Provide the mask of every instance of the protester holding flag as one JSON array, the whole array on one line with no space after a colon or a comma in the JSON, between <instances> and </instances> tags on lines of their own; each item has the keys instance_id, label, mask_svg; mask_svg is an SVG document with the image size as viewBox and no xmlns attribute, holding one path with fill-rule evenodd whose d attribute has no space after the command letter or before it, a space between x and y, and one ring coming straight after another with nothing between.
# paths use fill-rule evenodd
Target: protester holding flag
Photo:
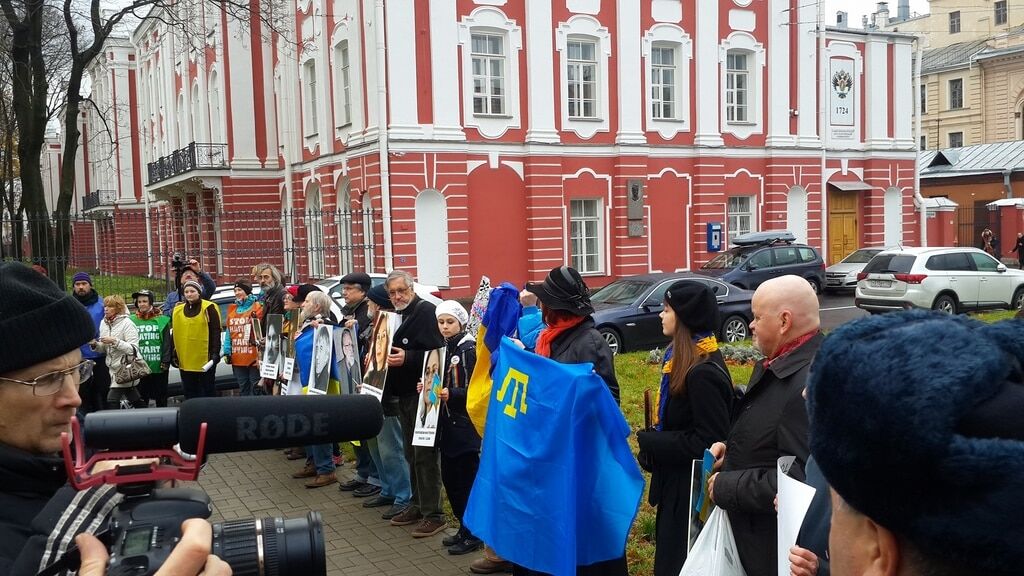
<instances>
[{"instance_id":1,"label":"protester holding flag","mask_svg":"<svg viewBox=\"0 0 1024 576\"><path fill-rule=\"evenodd\" d=\"M726 438L729 430L732 393L732 383L713 331L721 324L716 299L708 287L699 282L682 280L674 283L666 291L661 315L663 334L673 339L665 352L654 429L637 432L641 465L652 473L648 501L657 508L654 576L674 576L679 574L687 555L686 547L680 544L680 535L687 534L692 461L703 459L704 451L715 442Z\"/></svg>"},{"instance_id":2,"label":"protester holding flag","mask_svg":"<svg viewBox=\"0 0 1024 576\"><path fill-rule=\"evenodd\" d=\"M453 512L460 523L459 532L442 540L451 555L463 555L483 547L482 541L471 533L463 521L465 509L478 468L481 439L473 426L466 409L466 398L470 377L475 365L475 341L464 329L469 320L469 315L460 303L448 299L438 305L435 312L441 334L445 339L446 349L442 389L439 397L444 402L439 419L440 425L438 444L440 449L442 482Z\"/></svg>"},{"instance_id":3,"label":"protester holding flag","mask_svg":"<svg viewBox=\"0 0 1024 576\"><path fill-rule=\"evenodd\" d=\"M330 312L331 301L329 295L317 289L304 294L300 292L302 303L302 311L299 332L295 340L295 362L300 374L300 381L305 386L314 370L312 364L316 327L324 323L334 328ZM292 475L293 479L310 478L305 488L317 488L336 483L335 463L332 457L332 444L306 446L307 461L304 468ZM330 355L329 366L329 377L327 394L335 395L340 393L340 374L333 346L329 346Z\"/></svg>"}]
</instances>

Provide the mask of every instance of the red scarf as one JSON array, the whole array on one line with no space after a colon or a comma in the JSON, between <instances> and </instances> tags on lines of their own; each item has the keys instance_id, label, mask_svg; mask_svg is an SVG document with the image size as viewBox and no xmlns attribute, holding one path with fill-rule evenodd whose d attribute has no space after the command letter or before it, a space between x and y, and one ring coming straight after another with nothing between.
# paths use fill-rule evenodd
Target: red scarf
<instances>
[{"instance_id":1,"label":"red scarf","mask_svg":"<svg viewBox=\"0 0 1024 576\"><path fill-rule=\"evenodd\" d=\"M582 323L588 317L584 316L566 315L553 318L547 327L543 329L538 338L535 349L536 353L541 356L550 358L551 354L551 347L553 342L558 336Z\"/></svg>"},{"instance_id":2,"label":"red scarf","mask_svg":"<svg viewBox=\"0 0 1024 576\"><path fill-rule=\"evenodd\" d=\"M138 311L136 313L137 317L142 320L149 320L157 316L161 315L161 309L154 306L155 307L151 307L150 312L144 314Z\"/></svg>"},{"instance_id":3,"label":"red scarf","mask_svg":"<svg viewBox=\"0 0 1024 576\"><path fill-rule=\"evenodd\" d=\"M798 348L818 334L818 330L815 330L792 340L781 346L774 356L765 360L764 367L766 370L772 363L788 354Z\"/></svg>"}]
</instances>

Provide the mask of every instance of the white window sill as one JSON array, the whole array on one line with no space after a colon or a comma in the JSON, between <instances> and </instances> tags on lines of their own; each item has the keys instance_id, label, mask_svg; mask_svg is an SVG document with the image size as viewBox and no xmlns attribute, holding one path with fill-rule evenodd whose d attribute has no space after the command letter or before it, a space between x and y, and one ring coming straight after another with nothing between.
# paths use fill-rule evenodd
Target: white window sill
<instances>
[{"instance_id":1,"label":"white window sill","mask_svg":"<svg viewBox=\"0 0 1024 576\"><path fill-rule=\"evenodd\" d=\"M727 121L726 124L732 126L756 126L757 124L756 122L748 121Z\"/></svg>"},{"instance_id":2,"label":"white window sill","mask_svg":"<svg viewBox=\"0 0 1024 576\"><path fill-rule=\"evenodd\" d=\"M597 123L602 122L605 120L597 117L572 117L570 116L566 118L570 122L580 122Z\"/></svg>"},{"instance_id":3,"label":"white window sill","mask_svg":"<svg viewBox=\"0 0 1024 576\"><path fill-rule=\"evenodd\" d=\"M351 122L346 122L345 124L339 125L336 126L336 130L343 130L351 128Z\"/></svg>"},{"instance_id":4,"label":"white window sill","mask_svg":"<svg viewBox=\"0 0 1024 576\"><path fill-rule=\"evenodd\" d=\"M512 120L513 116L505 114L489 114L475 113L472 115L476 118L494 119L505 120Z\"/></svg>"},{"instance_id":5,"label":"white window sill","mask_svg":"<svg viewBox=\"0 0 1024 576\"><path fill-rule=\"evenodd\" d=\"M655 118L651 117L651 122L656 123L677 124L684 125L686 124L686 120L679 118Z\"/></svg>"}]
</instances>

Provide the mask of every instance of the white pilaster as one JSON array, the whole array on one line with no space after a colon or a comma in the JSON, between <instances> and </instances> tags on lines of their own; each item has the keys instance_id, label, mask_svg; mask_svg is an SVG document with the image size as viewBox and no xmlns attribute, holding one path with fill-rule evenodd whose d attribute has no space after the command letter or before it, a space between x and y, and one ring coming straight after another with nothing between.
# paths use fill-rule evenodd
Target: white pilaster
<instances>
[{"instance_id":1,"label":"white pilaster","mask_svg":"<svg viewBox=\"0 0 1024 576\"><path fill-rule=\"evenodd\" d=\"M224 137L226 142L229 133L233 144L233 154L230 162L233 169L262 169L262 165L256 156L255 141L255 119L252 92L254 85L251 58L251 50L260 48L252 45L251 30L247 22L241 23L234 19L228 18L228 30L223 39L227 49L225 59L229 61L229 77L224 74L225 70L222 65L218 74L219 85L218 92L222 100L220 119L214 120L225 126ZM227 98L229 82L232 89L230 99ZM228 122L228 110L232 113L230 124Z\"/></svg>"},{"instance_id":2,"label":"white pilaster","mask_svg":"<svg viewBox=\"0 0 1024 576\"><path fill-rule=\"evenodd\" d=\"M722 92L719 80L719 3L705 1L696 3L696 71L697 79L694 93L697 100L697 125L694 143L698 146L723 146L719 123L720 115L719 111Z\"/></svg>"},{"instance_id":3,"label":"white pilaster","mask_svg":"<svg viewBox=\"0 0 1024 576\"><path fill-rule=\"evenodd\" d=\"M454 63L458 61L458 25L456 0L432 0L430 4L430 25L433 119L433 138L440 140L465 140L465 135L460 125L459 70Z\"/></svg>"},{"instance_id":4,"label":"white pilaster","mask_svg":"<svg viewBox=\"0 0 1024 576\"><path fill-rule=\"evenodd\" d=\"M789 25L789 0L770 0L769 11L768 89L768 135L765 144L770 147L783 147L795 145L795 141L790 129L790 110L791 103L790 80L791 76L790 63L790 35L795 33Z\"/></svg>"},{"instance_id":5,"label":"white pilaster","mask_svg":"<svg viewBox=\"0 0 1024 576\"><path fill-rule=\"evenodd\" d=\"M888 134L888 116L891 104L888 97L888 47L883 38L870 37L865 44L865 103L864 118L866 122L865 133L865 145L870 148L888 148L891 144ZM912 98L912 94L908 91L908 96Z\"/></svg>"},{"instance_id":6,"label":"white pilaster","mask_svg":"<svg viewBox=\"0 0 1024 576\"><path fill-rule=\"evenodd\" d=\"M526 0L527 62L528 107L529 125L525 139L530 142L556 143L560 140L555 125L554 78L554 60L552 8L550 0Z\"/></svg>"},{"instance_id":7,"label":"white pilaster","mask_svg":"<svg viewBox=\"0 0 1024 576\"><path fill-rule=\"evenodd\" d=\"M387 0L385 9L387 38L387 65L389 108L389 136L393 138L414 138L421 137L423 132L418 120L415 16L415 4L413 0Z\"/></svg>"},{"instance_id":8,"label":"white pilaster","mask_svg":"<svg viewBox=\"0 0 1024 576\"><path fill-rule=\"evenodd\" d=\"M895 146L899 148L908 148L913 149L917 145L913 135L913 118L914 98L919 97L913 90L913 50L910 42L898 43L894 46L894 68L892 72L894 101L894 125ZM912 97L902 97L906 94Z\"/></svg>"},{"instance_id":9,"label":"white pilaster","mask_svg":"<svg viewBox=\"0 0 1024 576\"><path fill-rule=\"evenodd\" d=\"M635 0L617 0L617 12L618 52L617 65L618 83L619 125L616 140L617 144L645 144L646 140L643 130L643 120L645 105L643 95L645 89L634 81L644 75L637 73L642 69L641 52L641 40L640 3Z\"/></svg>"},{"instance_id":10,"label":"white pilaster","mask_svg":"<svg viewBox=\"0 0 1024 576\"><path fill-rule=\"evenodd\" d=\"M818 132L819 111L818 106L818 37L816 32L817 6L815 2L801 2L798 8L797 43L797 66L798 124L798 146L820 147L821 141Z\"/></svg>"}]
</instances>

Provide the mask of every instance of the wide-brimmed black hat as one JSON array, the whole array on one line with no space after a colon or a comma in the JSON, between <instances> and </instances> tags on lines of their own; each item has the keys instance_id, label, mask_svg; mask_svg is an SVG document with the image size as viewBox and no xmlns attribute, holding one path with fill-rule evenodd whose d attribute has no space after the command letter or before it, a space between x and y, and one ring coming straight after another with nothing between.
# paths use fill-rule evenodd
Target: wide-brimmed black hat
<instances>
[{"instance_id":1,"label":"wide-brimmed black hat","mask_svg":"<svg viewBox=\"0 0 1024 576\"><path fill-rule=\"evenodd\" d=\"M590 301L590 291L577 270L571 267L563 265L552 269L542 283L530 283L526 285L526 290L537 295L544 307L569 312L579 316L584 316L595 313Z\"/></svg>"},{"instance_id":2,"label":"wide-brimmed black hat","mask_svg":"<svg viewBox=\"0 0 1024 576\"><path fill-rule=\"evenodd\" d=\"M341 278L340 283L343 284L359 285L364 293L369 291L371 287L371 279L369 275L363 272L352 272Z\"/></svg>"},{"instance_id":3,"label":"wide-brimmed black hat","mask_svg":"<svg viewBox=\"0 0 1024 576\"><path fill-rule=\"evenodd\" d=\"M707 332L714 332L720 325L720 315L716 298L708 287L697 281L679 280L670 285L665 294L665 302L675 313L678 321L684 325L695 335Z\"/></svg>"},{"instance_id":4,"label":"wide-brimmed black hat","mask_svg":"<svg viewBox=\"0 0 1024 576\"><path fill-rule=\"evenodd\" d=\"M295 297L293 295L293 301L297 303L303 303L308 295L315 292L319 291L319 289L316 285L310 284L303 284L298 287Z\"/></svg>"}]
</instances>

